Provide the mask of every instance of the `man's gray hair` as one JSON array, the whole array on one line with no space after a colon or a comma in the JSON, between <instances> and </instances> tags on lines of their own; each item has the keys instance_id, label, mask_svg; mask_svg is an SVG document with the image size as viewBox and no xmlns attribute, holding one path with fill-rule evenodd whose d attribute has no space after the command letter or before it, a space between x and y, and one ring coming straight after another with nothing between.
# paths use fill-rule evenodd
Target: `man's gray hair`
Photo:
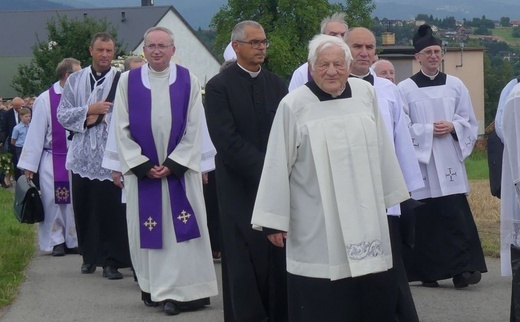
<instances>
[{"instance_id":1,"label":"man's gray hair","mask_svg":"<svg viewBox=\"0 0 520 322\"><path fill-rule=\"evenodd\" d=\"M162 31L168 34L171 39L172 45L174 45L174 36L173 32L169 29L165 27L157 26L156 26L148 29L145 33L143 38L144 40L145 46L146 44L146 39L149 33L153 32L154 31Z\"/></svg>"},{"instance_id":2,"label":"man's gray hair","mask_svg":"<svg viewBox=\"0 0 520 322\"><path fill-rule=\"evenodd\" d=\"M323 34L325 33L325 29L329 23L334 22L342 23L345 27L345 30L349 31L348 30L348 25L346 21L345 22L345 17L348 16L344 13L334 13L334 14L330 16L323 19L320 24L320 33Z\"/></svg>"},{"instance_id":3,"label":"man's gray hair","mask_svg":"<svg viewBox=\"0 0 520 322\"><path fill-rule=\"evenodd\" d=\"M334 45L336 45L343 49L345 56L346 65L349 67L353 59L351 52L347 44L340 38L333 36L320 34L313 37L309 44L309 48L308 61L312 68L315 69L315 66L318 55L325 49Z\"/></svg>"},{"instance_id":4,"label":"man's gray hair","mask_svg":"<svg viewBox=\"0 0 520 322\"><path fill-rule=\"evenodd\" d=\"M79 60L72 58L65 58L59 63L58 64L56 68L56 73L58 80L62 80L66 75L68 73L72 73L74 72L73 67L75 65L81 65L81 63Z\"/></svg>"},{"instance_id":5,"label":"man's gray hair","mask_svg":"<svg viewBox=\"0 0 520 322\"><path fill-rule=\"evenodd\" d=\"M219 72L221 72L227 68L235 63L236 63L237 60L233 58L233 59L228 60L223 63L220 67Z\"/></svg>"},{"instance_id":6,"label":"man's gray hair","mask_svg":"<svg viewBox=\"0 0 520 322\"><path fill-rule=\"evenodd\" d=\"M231 41L237 41L235 40L244 41L246 36L245 31L245 26L249 26L263 30L263 28L258 22L250 20L245 20L247 21L238 22L240 23L236 24L232 31L231 36Z\"/></svg>"},{"instance_id":7,"label":"man's gray hair","mask_svg":"<svg viewBox=\"0 0 520 322\"><path fill-rule=\"evenodd\" d=\"M143 58L139 56L130 56L126 58L124 62L124 70L126 71L130 70L132 62L133 63L146 63L146 60Z\"/></svg>"}]
</instances>

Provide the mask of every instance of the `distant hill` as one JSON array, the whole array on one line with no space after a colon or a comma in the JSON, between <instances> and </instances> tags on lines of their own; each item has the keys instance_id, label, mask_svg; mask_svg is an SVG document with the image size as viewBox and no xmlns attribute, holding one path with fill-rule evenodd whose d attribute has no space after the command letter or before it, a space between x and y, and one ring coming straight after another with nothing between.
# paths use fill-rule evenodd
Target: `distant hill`
<instances>
[{"instance_id":1,"label":"distant hill","mask_svg":"<svg viewBox=\"0 0 520 322\"><path fill-rule=\"evenodd\" d=\"M444 0L428 1L406 0L373 0L377 7L373 13L374 17L394 19L413 19L418 14L425 14L432 15L437 18L452 16L459 20L485 16L489 19L497 20L504 16L509 17L513 20L520 20L520 2L516 0ZM75 8L116 7L141 6L141 0L19 0L0 0L0 10L41 10ZM211 20L215 13L223 6L227 4L227 0L154 0L155 6L173 5L194 29L208 29ZM334 3L345 3L345 1L329 0Z\"/></svg>"},{"instance_id":2,"label":"distant hill","mask_svg":"<svg viewBox=\"0 0 520 322\"><path fill-rule=\"evenodd\" d=\"M70 9L74 7L66 4L68 2L58 3L52 1L44 0L1 0L0 5L0 10L4 11L23 10L41 10L64 9Z\"/></svg>"},{"instance_id":3,"label":"distant hill","mask_svg":"<svg viewBox=\"0 0 520 322\"><path fill-rule=\"evenodd\" d=\"M465 18L470 19L476 17L480 18L484 15L489 19L497 20L504 16L509 17L513 20L520 19L520 4L518 0L459 0L455 1L451 0L421 1L411 0L375 0L376 8L373 13L374 17L394 19L409 19L414 18L419 14L424 14L433 15L433 17L442 18L453 16L457 19L461 20Z\"/></svg>"}]
</instances>

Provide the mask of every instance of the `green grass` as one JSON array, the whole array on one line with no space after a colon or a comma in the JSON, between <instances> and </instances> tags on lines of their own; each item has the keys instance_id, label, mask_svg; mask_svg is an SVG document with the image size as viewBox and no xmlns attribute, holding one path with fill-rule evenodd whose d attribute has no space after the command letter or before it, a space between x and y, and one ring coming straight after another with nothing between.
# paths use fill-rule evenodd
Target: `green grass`
<instances>
[{"instance_id":1,"label":"green grass","mask_svg":"<svg viewBox=\"0 0 520 322\"><path fill-rule=\"evenodd\" d=\"M514 38L512 35L512 27L496 27L498 28L490 29L492 33L493 34L491 35L500 37L506 42L510 45L515 46L520 46L520 38Z\"/></svg>"},{"instance_id":2,"label":"green grass","mask_svg":"<svg viewBox=\"0 0 520 322\"><path fill-rule=\"evenodd\" d=\"M489 179L489 170L487 160L487 156L485 152L476 150L473 150L472 154L465 160L466 169L468 176L468 180L485 180Z\"/></svg>"},{"instance_id":3,"label":"green grass","mask_svg":"<svg viewBox=\"0 0 520 322\"><path fill-rule=\"evenodd\" d=\"M10 304L14 299L18 291L18 287L25 279L25 269L33 256L35 249L36 230L34 225L21 224L16 219L13 213L12 205L14 196L12 192L4 189L0 189L0 308Z\"/></svg>"}]
</instances>

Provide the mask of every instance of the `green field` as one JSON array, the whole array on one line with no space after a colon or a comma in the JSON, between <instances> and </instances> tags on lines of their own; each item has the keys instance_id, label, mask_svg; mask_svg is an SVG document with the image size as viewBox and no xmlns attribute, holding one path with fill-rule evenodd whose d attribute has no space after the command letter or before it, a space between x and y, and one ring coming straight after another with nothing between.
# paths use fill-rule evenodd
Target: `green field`
<instances>
[{"instance_id":1,"label":"green field","mask_svg":"<svg viewBox=\"0 0 520 322\"><path fill-rule=\"evenodd\" d=\"M500 37L503 41L507 42L510 46L520 46L520 38L516 38L512 37L512 28L514 27L497 27L493 29L490 29L492 33L493 36Z\"/></svg>"},{"instance_id":2,"label":"green field","mask_svg":"<svg viewBox=\"0 0 520 322\"><path fill-rule=\"evenodd\" d=\"M485 180L489 179L489 172L487 160L487 156L485 152L476 150L474 149L472 153L465 161L466 168L469 181L470 180Z\"/></svg>"}]
</instances>

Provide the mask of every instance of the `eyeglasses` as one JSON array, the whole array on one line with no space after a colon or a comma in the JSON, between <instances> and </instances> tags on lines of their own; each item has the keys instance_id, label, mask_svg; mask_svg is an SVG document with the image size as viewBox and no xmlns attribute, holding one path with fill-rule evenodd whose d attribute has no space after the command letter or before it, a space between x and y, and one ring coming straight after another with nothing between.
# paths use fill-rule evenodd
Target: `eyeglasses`
<instances>
[{"instance_id":1,"label":"eyeglasses","mask_svg":"<svg viewBox=\"0 0 520 322\"><path fill-rule=\"evenodd\" d=\"M431 55L439 56L443 54L442 51L443 50L438 49L436 50L428 50L423 52L419 52L418 54L422 54L428 56L433 56Z\"/></svg>"},{"instance_id":2,"label":"eyeglasses","mask_svg":"<svg viewBox=\"0 0 520 322\"><path fill-rule=\"evenodd\" d=\"M263 44L267 48L269 47L270 43L268 39L263 39L265 40L258 40L244 41L236 40L237 42L246 44L250 44L252 48L256 49L260 48L260 45Z\"/></svg>"},{"instance_id":3,"label":"eyeglasses","mask_svg":"<svg viewBox=\"0 0 520 322\"><path fill-rule=\"evenodd\" d=\"M145 45L145 49L151 52L155 51L157 49L162 52L166 50L170 47L174 45L173 44L169 45L160 44L156 45L155 44Z\"/></svg>"}]
</instances>

